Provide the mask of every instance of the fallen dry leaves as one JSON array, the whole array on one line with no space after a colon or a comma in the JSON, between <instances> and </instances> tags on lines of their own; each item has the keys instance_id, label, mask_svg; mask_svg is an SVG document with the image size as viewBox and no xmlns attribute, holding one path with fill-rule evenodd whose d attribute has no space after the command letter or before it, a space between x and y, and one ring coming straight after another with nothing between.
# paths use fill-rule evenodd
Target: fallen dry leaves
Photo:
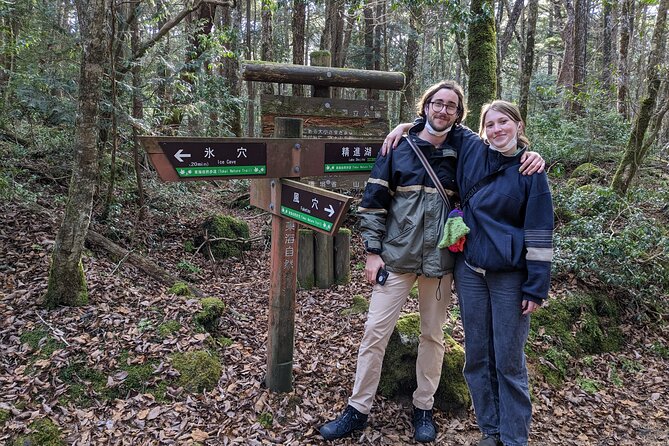
<instances>
[{"instance_id":1,"label":"fallen dry leaves","mask_svg":"<svg viewBox=\"0 0 669 446\"><path fill-rule=\"evenodd\" d=\"M49 260L57 223L11 202L5 205L0 220L0 409L12 414L0 430L0 444L25 431L31 422L47 416L61 427L69 445L188 445L197 443L211 445L299 445L322 444L317 427L343 410L352 385L358 344L364 326L364 315L340 316L340 311L350 306L353 294L369 295L370 290L355 267L353 284L322 290L300 291L297 296L294 359L294 391L284 394L270 393L265 387L269 260L266 246L257 245L242 258L211 264L199 256L193 258L182 250L189 229L197 220L167 218L136 229L147 255L175 275L179 261L187 260L201 269L187 274L206 294L221 298L228 307L220 331L234 342L227 348L218 347L224 372L215 390L193 395L176 386L168 358L171 353L211 347L210 335L196 332L191 318L199 308L197 299L168 295L166 289L129 266L89 253L84 260L91 298L89 306L46 311L38 305L46 287ZM667 346L668 333L632 325L627 328L628 346L620 353L597 355L573 365L572 377L558 390L534 379L533 386L535 412L531 443L538 445L667 445L669 420L668 361L650 353L655 342ZM377 398L368 428L356 436L331 443L340 445L353 444L388 445L413 444L409 402L398 402ZM106 389L119 389L131 378L123 365L152 364L150 385L166 384L164 398L135 390L106 401L85 377L93 371L103 375ZM438 445L474 445L480 438L471 411L460 418L437 412ZM45 358L20 339L22 333L44 328L59 344ZM63 381L62 372L75 363L87 404L68 399L73 383ZM181 328L171 336L158 336L158 327L167 321L178 321ZM263 219L250 211L239 214L249 220L253 234L260 234ZM584 379L596 386L596 392L583 391ZM454 321L454 336L461 340L461 327ZM355 246L352 260L359 263L361 254Z\"/></svg>"}]
</instances>

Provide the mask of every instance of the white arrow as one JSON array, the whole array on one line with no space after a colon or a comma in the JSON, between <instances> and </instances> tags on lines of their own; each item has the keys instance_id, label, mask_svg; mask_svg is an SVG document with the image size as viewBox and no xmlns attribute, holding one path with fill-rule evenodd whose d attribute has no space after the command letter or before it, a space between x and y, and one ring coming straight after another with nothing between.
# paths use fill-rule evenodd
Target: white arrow
<instances>
[{"instance_id":1,"label":"white arrow","mask_svg":"<svg viewBox=\"0 0 669 446\"><path fill-rule=\"evenodd\" d=\"M334 215L335 211L332 206L333 205L329 205L328 207L324 209L329 215L329 217L332 217Z\"/></svg>"},{"instance_id":2,"label":"white arrow","mask_svg":"<svg viewBox=\"0 0 669 446\"><path fill-rule=\"evenodd\" d=\"M190 158L191 156L191 154L183 153L183 149L179 149L175 154L174 156L179 162L183 162L183 158Z\"/></svg>"}]
</instances>

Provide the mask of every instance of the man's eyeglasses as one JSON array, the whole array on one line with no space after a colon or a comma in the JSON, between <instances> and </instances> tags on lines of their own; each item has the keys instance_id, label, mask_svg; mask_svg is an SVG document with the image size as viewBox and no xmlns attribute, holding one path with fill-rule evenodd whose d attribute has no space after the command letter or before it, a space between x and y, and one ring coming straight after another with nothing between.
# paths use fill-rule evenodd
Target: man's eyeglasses
<instances>
[{"instance_id":1,"label":"man's eyeglasses","mask_svg":"<svg viewBox=\"0 0 669 446\"><path fill-rule=\"evenodd\" d=\"M457 105L451 104L447 104L443 102L439 101L428 102L431 104L432 110L436 113L441 112L444 110L449 115L455 115L458 109Z\"/></svg>"}]
</instances>

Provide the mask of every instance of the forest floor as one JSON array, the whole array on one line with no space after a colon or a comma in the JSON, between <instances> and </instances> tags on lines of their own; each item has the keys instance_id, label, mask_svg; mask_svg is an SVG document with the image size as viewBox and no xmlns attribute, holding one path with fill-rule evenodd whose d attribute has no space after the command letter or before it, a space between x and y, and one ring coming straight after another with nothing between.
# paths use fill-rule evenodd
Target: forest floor
<instances>
[{"instance_id":1,"label":"forest floor","mask_svg":"<svg viewBox=\"0 0 669 446\"><path fill-rule=\"evenodd\" d=\"M90 304L81 307L44 310L40 302L46 289L49 262L63 206L43 197L40 203L52 211L49 216L12 201L4 203L0 218L0 412L0 444L10 444L11 439L25 433L33 421L48 417L59 426L68 444L186 445L271 444L294 445L323 444L317 427L342 412L352 386L358 344L362 336L365 314L345 316L340 312L351 306L354 294L369 297L371 288L362 278L363 255L355 230L352 250L353 276L351 284L297 292L293 391L276 395L265 388L269 274L269 247L260 240L241 258L215 262L184 252L184 245L205 215L218 211L238 216L249 222L252 236L260 235L269 215L252 209L228 209L222 204L231 201L210 184L202 184L200 194L183 196L184 201L197 197L188 212L151 213L145 221L136 224L130 211L120 210L106 227L94 223L94 229L109 236L117 233L120 245L131 238L141 253L172 274L181 274L207 295L222 299L227 307L219 330L234 342L225 348L194 327L193 316L200 309L197 298L170 294L166 286L151 279L120 259L109 259L104 253L87 251L83 262L90 292ZM622 327L628 342L622 351L583 358L573 365L566 383L554 389L533 374L534 417L530 443L536 445L664 445L669 443L669 329L665 326L640 326L629 321ZM413 444L409 403L377 397L367 429L354 436L330 443L340 445L359 444L382 445ZM168 358L174 352L213 348L220 354L223 374L214 390L191 394L174 384L174 371ZM436 411L437 445L475 445L479 437L472 410L458 416ZM151 364L151 374L141 391L124 390L130 364ZM462 341L460 322L455 317L451 322L455 339ZM101 389L92 382L93 371L106 378ZM177 331L167 332L161 330L168 321L178 321ZM30 344L28 333L41 333L39 342ZM553 292L558 295L562 284L555 280ZM103 398L113 389L118 391L115 398ZM167 382L161 394L152 391ZM415 303L408 303L407 311L415 310ZM660 345L665 354L654 354ZM183 269L184 261L195 268Z\"/></svg>"}]
</instances>

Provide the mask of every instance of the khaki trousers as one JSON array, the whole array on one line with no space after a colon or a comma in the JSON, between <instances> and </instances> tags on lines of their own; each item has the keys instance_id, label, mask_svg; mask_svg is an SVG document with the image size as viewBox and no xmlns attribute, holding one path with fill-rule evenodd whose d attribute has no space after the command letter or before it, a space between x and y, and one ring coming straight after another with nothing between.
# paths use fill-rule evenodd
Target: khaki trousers
<instances>
[{"instance_id":1,"label":"khaki trousers","mask_svg":"<svg viewBox=\"0 0 669 446\"><path fill-rule=\"evenodd\" d=\"M416 366L417 388L413 394L413 405L422 410L433 409L434 395L439 384L445 348L444 343L443 326L447 317L447 308L450 303L452 274L437 278L429 278L410 273L390 273L385 286L376 284L373 289L364 335L359 349L355 379L352 395L349 399L349 404L362 413L369 414L378 387L385 350L393 330L413 285L417 279L419 292L419 305L421 329Z\"/></svg>"}]
</instances>

